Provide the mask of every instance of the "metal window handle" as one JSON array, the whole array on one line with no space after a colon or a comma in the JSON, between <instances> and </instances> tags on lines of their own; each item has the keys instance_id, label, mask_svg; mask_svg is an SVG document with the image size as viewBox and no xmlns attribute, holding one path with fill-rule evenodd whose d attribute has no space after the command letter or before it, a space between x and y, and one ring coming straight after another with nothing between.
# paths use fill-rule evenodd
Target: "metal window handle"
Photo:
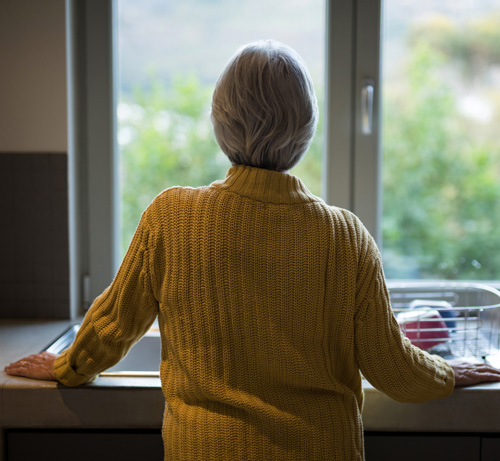
<instances>
[{"instance_id":1,"label":"metal window handle","mask_svg":"<svg viewBox=\"0 0 500 461\"><path fill-rule=\"evenodd\" d=\"M363 135L368 135L372 133L373 115L373 107L374 87L374 83L371 79L370 81L364 81L361 93L361 126Z\"/></svg>"}]
</instances>

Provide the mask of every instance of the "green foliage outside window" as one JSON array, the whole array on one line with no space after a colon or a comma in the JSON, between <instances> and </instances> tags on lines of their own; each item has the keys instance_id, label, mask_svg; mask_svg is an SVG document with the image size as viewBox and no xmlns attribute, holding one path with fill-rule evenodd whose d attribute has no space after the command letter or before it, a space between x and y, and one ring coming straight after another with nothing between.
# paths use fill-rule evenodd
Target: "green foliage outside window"
<instances>
[{"instance_id":1,"label":"green foliage outside window","mask_svg":"<svg viewBox=\"0 0 500 461\"><path fill-rule=\"evenodd\" d=\"M121 104L127 108L120 125L119 138L126 137L121 143L120 155L121 179L122 251L126 250L142 212L162 190L175 185L195 187L208 184L223 177L229 166L228 160L220 151L213 137L209 117L210 89L202 86L195 76L175 78L171 85L167 87L155 78L150 88L146 90L137 90L128 104L126 100Z\"/></svg>"},{"instance_id":2,"label":"green foliage outside window","mask_svg":"<svg viewBox=\"0 0 500 461\"><path fill-rule=\"evenodd\" d=\"M411 58L407 64L405 85L388 87L384 96L384 129L383 239L386 276L390 278L428 278L497 280L500 276L500 160L500 133L488 131L491 126L500 126L500 91L490 95L492 102L496 101L496 123L483 124L461 115L458 105L459 92L471 85L470 77L479 73L480 69L470 67L471 56L488 56L488 63L492 62L493 51L488 52L488 43L497 43L500 37L497 26L496 41L481 32L487 22L475 23L476 29L460 30L447 22L433 22L426 27L415 31L410 38L412 46ZM445 77L461 73L463 79L457 92L458 83Z\"/></svg>"}]
</instances>

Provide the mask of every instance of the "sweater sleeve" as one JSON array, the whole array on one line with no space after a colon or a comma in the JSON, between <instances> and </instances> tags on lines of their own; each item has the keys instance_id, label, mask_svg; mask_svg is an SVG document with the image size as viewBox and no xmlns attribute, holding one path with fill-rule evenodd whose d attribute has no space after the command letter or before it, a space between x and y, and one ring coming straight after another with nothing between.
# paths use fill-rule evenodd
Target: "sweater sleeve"
<instances>
[{"instance_id":1,"label":"sweater sleeve","mask_svg":"<svg viewBox=\"0 0 500 461\"><path fill-rule=\"evenodd\" d=\"M376 388L395 400L403 402L416 403L442 398L452 394L454 387L454 373L450 365L442 358L428 353L413 345L402 333L393 313L383 271L380 253L371 236L365 230L362 245L363 250L359 259L356 301L357 309L355 321L355 343L358 365L365 378Z\"/></svg>"},{"instance_id":2,"label":"sweater sleeve","mask_svg":"<svg viewBox=\"0 0 500 461\"><path fill-rule=\"evenodd\" d=\"M68 386L75 386L92 381L101 372L119 362L136 342L147 332L157 315L158 305L152 292L149 259L152 241L147 222L147 210L143 215L129 248L113 282L94 302L85 317L73 344L56 359L54 366L54 372L59 382Z\"/></svg>"}]
</instances>

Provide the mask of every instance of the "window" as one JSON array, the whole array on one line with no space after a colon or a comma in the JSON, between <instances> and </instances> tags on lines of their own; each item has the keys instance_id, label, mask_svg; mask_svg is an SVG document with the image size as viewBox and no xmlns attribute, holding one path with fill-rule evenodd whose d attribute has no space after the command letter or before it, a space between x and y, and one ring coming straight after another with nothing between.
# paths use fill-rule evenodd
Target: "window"
<instances>
[{"instance_id":1,"label":"window","mask_svg":"<svg viewBox=\"0 0 500 461\"><path fill-rule=\"evenodd\" d=\"M382 241L386 275L391 278L421 278L494 280L500 277L500 190L500 140L498 130L500 120L500 1L472 2L467 0L411 2L396 0L385 0L382 33L383 64L382 69L382 178L383 190Z\"/></svg>"},{"instance_id":2,"label":"window","mask_svg":"<svg viewBox=\"0 0 500 461\"><path fill-rule=\"evenodd\" d=\"M351 209L363 220L382 248L388 278L497 279L500 272L499 232L500 216L500 142L495 128L500 120L500 32L500 0L482 2L387 0L383 1L298 0L279 9L277 2L204 2L193 0L179 2L141 2L137 8L132 0L74 3L78 24L84 23L85 47L77 53L85 63L85 85L76 83L81 92L86 123L77 124L84 140L77 145L89 174L80 203L88 202L88 216L82 211L80 220L86 224L81 232L82 262L76 273L92 275L91 297L96 295L108 284L114 271L113 254L115 219L104 199L113 196L113 139L117 132L123 157L139 152L139 139L146 139L153 147L153 159L133 158L134 176L123 167L122 177L156 183L146 190L135 185L124 187L135 205L124 209L124 221L137 222L138 214L158 192L176 182L197 185L221 177L227 166L213 142L207 117L209 96L215 78L237 46L262 36L274 37L295 47L310 66L325 115L314 153L306 155L301 170L295 171L316 194L321 193L328 203ZM166 157L160 153L166 140L172 153L174 177L168 179L169 170L140 179L134 162L154 164ZM117 42L121 84L118 100L118 130L113 124L114 73L112 44ZM185 172L196 172L207 157L212 160L202 168L205 176L185 177ZM197 144L206 149L201 156L188 147ZM153 22L146 24L147 11L155 12ZM110 37L120 28L130 35ZM140 125L149 118L151 130ZM178 95L194 95L190 102ZM142 41L144 52L134 48ZM155 62L154 67L143 66L147 62ZM130 239L130 223L125 239ZM120 20L113 29L113 18Z\"/></svg>"}]
</instances>

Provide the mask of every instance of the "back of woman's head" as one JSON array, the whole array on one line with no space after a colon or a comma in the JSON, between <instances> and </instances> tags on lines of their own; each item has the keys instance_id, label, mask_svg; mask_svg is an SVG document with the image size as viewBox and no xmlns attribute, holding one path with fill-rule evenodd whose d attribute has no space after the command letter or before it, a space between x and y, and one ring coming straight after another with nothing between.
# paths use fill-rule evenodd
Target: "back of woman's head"
<instances>
[{"instance_id":1,"label":"back of woman's head","mask_svg":"<svg viewBox=\"0 0 500 461\"><path fill-rule=\"evenodd\" d=\"M316 130L318 115L317 103L311 78L301 58L292 48L275 41L267 40L248 44L237 52L227 65L218 81L213 95L211 116L217 142L232 164L239 164L279 171L287 171L297 163L308 148Z\"/></svg>"}]
</instances>

